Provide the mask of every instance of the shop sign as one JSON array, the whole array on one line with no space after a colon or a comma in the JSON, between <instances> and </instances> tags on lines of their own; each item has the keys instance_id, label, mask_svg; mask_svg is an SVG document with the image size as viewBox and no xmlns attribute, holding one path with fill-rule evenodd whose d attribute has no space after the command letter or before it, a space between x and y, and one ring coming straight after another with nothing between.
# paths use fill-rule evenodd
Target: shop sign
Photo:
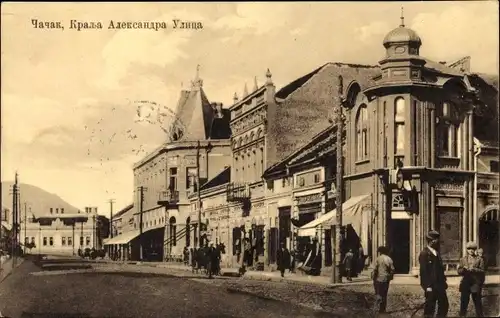
<instances>
[{"instance_id":1,"label":"shop sign","mask_svg":"<svg viewBox=\"0 0 500 318\"><path fill-rule=\"evenodd\" d=\"M437 200L438 201L437 204L438 206L457 207L462 207L462 198L452 197L438 197Z\"/></svg>"},{"instance_id":2,"label":"shop sign","mask_svg":"<svg viewBox=\"0 0 500 318\"><path fill-rule=\"evenodd\" d=\"M307 204L311 203L320 202L322 201L323 197L322 193L315 193L317 194L313 194L304 196L300 196L296 197L297 205Z\"/></svg>"}]
</instances>

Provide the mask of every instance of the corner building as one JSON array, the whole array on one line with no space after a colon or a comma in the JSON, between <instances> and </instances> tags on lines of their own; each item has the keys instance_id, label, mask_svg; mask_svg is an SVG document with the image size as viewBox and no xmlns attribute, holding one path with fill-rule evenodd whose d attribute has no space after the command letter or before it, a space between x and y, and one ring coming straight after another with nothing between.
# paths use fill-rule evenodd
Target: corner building
<instances>
[{"instance_id":1,"label":"corner building","mask_svg":"<svg viewBox=\"0 0 500 318\"><path fill-rule=\"evenodd\" d=\"M170 131L169 140L148 155L134 166L134 234L127 236L126 240L138 242L131 247L131 259L157 260L177 260L181 258L183 248L197 246L199 238L195 236L199 217L191 218L191 208L188 196L198 188L197 177L199 171L201 184L214 177L230 164L231 156L229 120L229 111L223 108L221 103L210 103L203 89L203 80L196 75L190 90L182 90ZM207 221L202 219L202 224Z\"/></svg>"},{"instance_id":2,"label":"corner building","mask_svg":"<svg viewBox=\"0 0 500 318\"><path fill-rule=\"evenodd\" d=\"M441 233L440 252L448 269L456 267L460 258L464 255L466 242L478 239L474 202L474 109L484 107L485 98L481 98L481 90L471 84L477 76L468 72L467 60L457 65L448 65L433 62L418 55L422 42L418 34L402 25L388 33L383 42L387 54L380 62L380 72L367 87L355 81L346 84L343 104L347 118L345 168L345 189L347 198L373 192L374 201L371 250L376 251L376 246L385 245L390 247L397 273L418 273L418 253L426 245L425 237L428 230L435 229Z\"/></svg>"}]
</instances>

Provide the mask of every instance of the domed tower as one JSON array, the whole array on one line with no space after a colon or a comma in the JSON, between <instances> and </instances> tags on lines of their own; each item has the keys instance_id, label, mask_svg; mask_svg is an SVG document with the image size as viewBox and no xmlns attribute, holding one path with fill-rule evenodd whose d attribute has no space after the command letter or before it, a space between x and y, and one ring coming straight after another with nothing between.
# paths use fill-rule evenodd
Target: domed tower
<instances>
[{"instance_id":1,"label":"domed tower","mask_svg":"<svg viewBox=\"0 0 500 318\"><path fill-rule=\"evenodd\" d=\"M382 70L382 81L396 82L407 81L420 81L422 66L426 63L424 59L419 56L419 50L422 44L421 39L415 31L405 26L403 12L402 10L401 17L401 24L396 28L389 32L383 40L383 44L386 49L386 55L384 59L379 62Z\"/></svg>"}]
</instances>

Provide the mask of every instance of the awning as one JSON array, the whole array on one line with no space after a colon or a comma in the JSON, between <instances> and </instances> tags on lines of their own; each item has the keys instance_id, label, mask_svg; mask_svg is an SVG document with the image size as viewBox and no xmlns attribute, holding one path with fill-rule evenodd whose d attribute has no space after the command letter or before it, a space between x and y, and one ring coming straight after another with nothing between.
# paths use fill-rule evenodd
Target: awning
<instances>
[{"instance_id":1,"label":"awning","mask_svg":"<svg viewBox=\"0 0 500 318\"><path fill-rule=\"evenodd\" d=\"M103 244L106 245L115 245L126 244L138 236L139 236L140 232L139 230L135 230L124 233L112 238Z\"/></svg>"},{"instance_id":2,"label":"awning","mask_svg":"<svg viewBox=\"0 0 500 318\"><path fill-rule=\"evenodd\" d=\"M368 199L371 195L369 194L360 196L352 197L342 204L343 214L343 224L350 224L359 219L360 221L361 213L358 211L362 210L362 204L364 200ZM316 227L323 224L328 227L336 221L336 209L335 209L325 214L305 225L299 228L298 233L299 236L315 236L316 232Z\"/></svg>"}]
</instances>

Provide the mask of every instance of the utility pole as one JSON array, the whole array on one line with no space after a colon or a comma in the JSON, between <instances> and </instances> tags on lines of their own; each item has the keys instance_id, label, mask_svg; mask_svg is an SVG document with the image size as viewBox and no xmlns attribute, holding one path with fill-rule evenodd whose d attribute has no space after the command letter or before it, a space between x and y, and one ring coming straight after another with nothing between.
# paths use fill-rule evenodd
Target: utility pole
<instances>
[{"instance_id":1,"label":"utility pole","mask_svg":"<svg viewBox=\"0 0 500 318\"><path fill-rule=\"evenodd\" d=\"M77 222L73 221L72 224L72 247L73 255L75 255L75 223Z\"/></svg>"},{"instance_id":2,"label":"utility pole","mask_svg":"<svg viewBox=\"0 0 500 318\"><path fill-rule=\"evenodd\" d=\"M80 245L80 249L81 249L83 253L84 251L84 237L83 224L84 224L82 220L81 224L81 228L80 243L79 241ZM87 212L88 214L88 208L86 208Z\"/></svg>"},{"instance_id":3,"label":"utility pole","mask_svg":"<svg viewBox=\"0 0 500 318\"><path fill-rule=\"evenodd\" d=\"M139 228L140 232L139 234L140 250L140 261L144 260L143 259L143 213L144 193L148 189L143 186L139 186L140 196L139 205L140 213L140 217Z\"/></svg>"},{"instance_id":4,"label":"utility pole","mask_svg":"<svg viewBox=\"0 0 500 318\"><path fill-rule=\"evenodd\" d=\"M27 238L27 228L26 230L27 224L27 202L24 202L24 235L25 239L24 246L24 252L22 253L26 254L26 250Z\"/></svg>"},{"instance_id":5,"label":"utility pole","mask_svg":"<svg viewBox=\"0 0 500 318\"><path fill-rule=\"evenodd\" d=\"M16 252L16 250L18 233L18 202L19 204L18 197L18 174L16 170L15 177L15 181L13 187L13 218L12 223L13 225L12 230L13 228L12 235L12 250L13 264L15 263L17 250Z\"/></svg>"},{"instance_id":6,"label":"utility pole","mask_svg":"<svg viewBox=\"0 0 500 318\"><path fill-rule=\"evenodd\" d=\"M96 217L94 214L92 217L93 223L92 221L93 229L93 241L92 245L94 245L91 247L96 248L96 241L97 243L96 234Z\"/></svg>"},{"instance_id":7,"label":"utility pole","mask_svg":"<svg viewBox=\"0 0 500 318\"><path fill-rule=\"evenodd\" d=\"M343 224L342 219L343 187L342 142L343 127L342 108L342 96L343 90L341 77L339 79L338 88L340 100L336 106L335 104L336 112L336 116L335 121L337 130L336 133L336 169L337 173L336 180L336 220L335 224L331 226L332 245L334 249L332 254L333 258L332 283L342 283L342 278L340 271L342 260L342 250L341 252L343 238L342 229Z\"/></svg>"},{"instance_id":8,"label":"utility pole","mask_svg":"<svg viewBox=\"0 0 500 318\"><path fill-rule=\"evenodd\" d=\"M196 182L197 194L198 221L198 229L197 227L198 234L197 232L199 247L202 247L201 230L201 214L202 216L201 209L201 202L200 181L200 149L201 147L199 139L197 143L196 166L197 170Z\"/></svg>"},{"instance_id":9,"label":"utility pole","mask_svg":"<svg viewBox=\"0 0 500 318\"><path fill-rule=\"evenodd\" d=\"M110 199L109 201L110 205L110 238L113 238L113 204L115 201L114 199Z\"/></svg>"}]
</instances>

